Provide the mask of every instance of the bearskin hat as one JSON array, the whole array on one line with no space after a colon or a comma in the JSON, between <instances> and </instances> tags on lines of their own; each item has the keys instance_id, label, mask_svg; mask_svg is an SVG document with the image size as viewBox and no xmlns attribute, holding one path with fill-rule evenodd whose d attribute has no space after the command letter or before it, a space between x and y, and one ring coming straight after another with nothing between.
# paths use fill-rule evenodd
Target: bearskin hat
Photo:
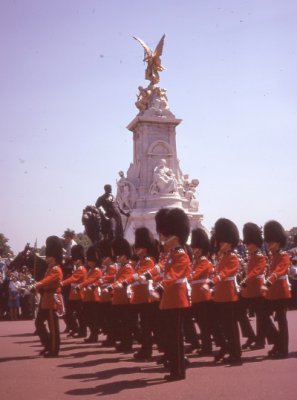
<instances>
[{"instance_id":1,"label":"bearskin hat","mask_svg":"<svg viewBox=\"0 0 297 400\"><path fill-rule=\"evenodd\" d=\"M151 231L148 228L144 227L140 227L135 230L135 242L134 247L137 248L143 248L147 249L148 255L151 256L156 257L157 253L157 247L156 242Z\"/></svg>"},{"instance_id":2,"label":"bearskin hat","mask_svg":"<svg viewBox=\"0 0 297 400\"><path fill-rule=\"evenodd\" d=\"M45 255L48 257L53 257L55 258L57 263L61 263L62 262L63 254L63 250L61 240L59 237L55 236L49 236L46 240L46 244Z\"/></svg>"},{"instance_id":3,"label":"bearskin hat","mask_svg":"<svg viewBox=\"0 0 297 400\"><path fill-rule=\"evenodd\" d=\"M160 233L166 236L168 236L169 233L168 233L166 217L169 211L169 209L167 208L161 208L156 214L155 216L156 228L157 233Z\"/></svg>"},{"instance_id":4,"label":"bearskin hat","mask_svg":"<svg viewBox=\"0 0 297 400\"><path fill-rule=\"evenodd\" d=\"M246 223L243 227L243 240L244 244L253 244L257 246L259 248L261 248L263 241L261 229L256 225L256 224L248 222L250 223Z\"/></svg>"},{"instance_id":5,"label":"bearskin hat","mask_svg":"<svg viewBox=\"0 0 297 400\"><path fill-rule=\"evenodd\" d=\"M112 258L112 253L111 242L108 240L101 240L99 243L99 250L100 254L103 258L107 257Z\"/></svg>"},{"instance_id":6,"label":"bearskin hat","mask_svg":"<svg viewBox=\"0 0 297 400\"><path fill-rule=\"evenodd\" d=\"M272 220L267 222L264 226L264 238L265 242L275 242L280 244L280 247L284 247L286 244L287 240L287 236L285 231L281 224L276 221Z\"/></svg>"},{"instance_id":7,"label":"bearskin hat","mask_svg":"<svg viewBox=\"0 0 297 400\"><path fill-rule=\"evenodd\" d=\"M187 241L190 231L190 226L188 217L185 212L181 209L177 208L174 208L169 210L165 217L165 221L167 226L166 228L168 232L168 235L173 235L178 237L181 245L184 245Z\"/></svg>"},{"instance_id":8,"label":"bearskin hat","mask_svg":"<svg viewBox=\"0 0 297 400\"><path fill-rule=\"evenodd\" d=\"M191 247L194 248L199 248L203 250L202 252L204 256L205 255L208 254L210 250L210 241L208 236L204 229L200 228L199 228L192 230L191 241Z\"/></svg>"},{"instance_id":9,"label":"bearskin hat","mask_svg":"<svg viewBox=\"0 0 297 400\"><path fill-rule=\"evenodd\" d=\"M84 249L82 245L78 244L76 245L74 245L71 249L71 256L72 260L76 260L81 259L79 260L84 260Z\"/></svg>"},{"instance_id":10,"label":"bearskin hat","mask_svg":"<svg viewBox=\"0 0 297 400\"><path fill-rule=\"evenodd\" d=\"M230 220L225 218L221 218L216 221L214 229L215 238L217 245L221 242L225 242L230 244L234 248L238 245L239 239L239 233L238 229L234 223Z\"/></svg>"},{"instance_id":11,"label":"bearskin hat","mask_svg":"<svg viewBox=\"0 0 297 400\"><path fill-rule=\"evenodd\" d=\"M150 249L154 244L154 238L151 232L148 228L144 227L140 227L135 230L135 245L134 243L135 248L143 248Z\"/></svg>"},{"instance_id":12,"label":"bearskin hat","mask_svg":"<svg viewBox=\"0 0 297 400\"><path fill-rule=\"evenodd\" d=\"M99 252L97 247L95 246L91 246L87 249L86 254L86 258L88 261L92 261L97 263L99 260Z\"/></svg>"},{"instance_id":13,"label":"bearskin hat","mask_svg":"<svg viewBox=\"0 0 297 400\"><path fill-rule=\"evenodd\" d=\"M214 255L215 254L216 254L218 250L218 246L216 240L215 234L214 231L211 235L210 240L210 253Z\"/></svg>"},{"instance_id":14,"label":"bearskin hat","mask_svg":"<svg viewBox=\"0 0 297 400\"><path fill-rule=\"evenodd\" d=\"M128 241L125 239L121 237L115 238L111 245L112 247L113 254L116 256L120 256L125 255L129 258L130 258L132 254L131 247Z\"/></svg>"}]
</instances>

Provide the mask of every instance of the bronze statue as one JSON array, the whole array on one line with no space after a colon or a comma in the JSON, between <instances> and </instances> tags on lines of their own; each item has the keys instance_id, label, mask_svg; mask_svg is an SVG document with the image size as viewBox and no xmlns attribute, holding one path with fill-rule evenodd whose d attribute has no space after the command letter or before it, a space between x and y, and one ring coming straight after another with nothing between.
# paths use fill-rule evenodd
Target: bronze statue
<instances>
[{"instance_id":1,"label":"bronze statue","mask_svg":"<svg viewBox=\"0 0 297 400\"><path fill-rule=\"evenodd\" d=\"M159 82L159 72L163 71L165 68L161 65L161 61L160 57L162 54L165 36L165 33L160 40L154 51L152 51L148 45L142 40L136 37L132 37L136 40L141 44L144 49L144 61L148 64L145 72L145 79L151 81L149 86L153 86Z\"/></svg>"}]
</instances>

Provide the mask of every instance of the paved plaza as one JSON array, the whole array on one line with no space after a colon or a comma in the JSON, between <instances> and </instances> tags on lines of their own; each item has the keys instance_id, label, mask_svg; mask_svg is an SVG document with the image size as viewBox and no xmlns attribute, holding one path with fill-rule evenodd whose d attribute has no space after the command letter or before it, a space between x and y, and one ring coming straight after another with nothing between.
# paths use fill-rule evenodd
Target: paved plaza
<instances>
[{"instance_id":1,"label":"paved plaza","mask_svg":"<svg viewBox=\"0 0 297 400\"><path fill-rule=\"evenodd\" d=\"M266 358L267 349L243 352L243 366L214 365L209 357L199 358L190 354L191 364L187 371L187 379L183 381L168 383L162 379L166 371L155 363L155 359L150 362L137 362L132 359L132 354L117 354L113 349L101 347L101 343L95 344L83 344L81 339L68 338L63 334L60 354L60 358L45 359L37 355L40 349L38 338L32 334L34 327L34 321L0 321L0 375L1 379L0 390L1 399L38 399L43 400L82 399L101 396L119 400L169 399L167 400L184 399L231 400L235 399L246 400L297 400L296 382L297 360L297 311L288 311L290 335L290 354L287 360L270 360Z\"/></svg>"}]
</instances>

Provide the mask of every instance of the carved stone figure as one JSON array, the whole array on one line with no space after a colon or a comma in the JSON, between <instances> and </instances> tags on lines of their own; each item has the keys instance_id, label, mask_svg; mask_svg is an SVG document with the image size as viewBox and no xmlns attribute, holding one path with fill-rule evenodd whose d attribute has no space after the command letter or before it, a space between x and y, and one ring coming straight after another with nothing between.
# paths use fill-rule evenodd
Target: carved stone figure
<instances>
[{"instance_id":1,"label":"carved stone figure","mask_svg":"<svg viewBox=\"0 0 297 400\"><path fill-rule=\"evenodd\" d=\"M136 197L136 190L134 185L125 178L124 173L125 172L121 171L119 173L120 178L117 182L117 191L116 200L123 211L131 211L134 205Z\"/></svg>"},{"instance_id":2,"label":"carved stone figure","mask_svg":"<svg viewBox=\"0 0 297 400\"><path fill-rule=\"evenodd\" d=\"M153 182L150 189L150 193L154 195L159 194L172 194L177 192L177 182L174 174L172 170L166 166L166 159L160 159L158 163L153 172Z\"/></svg>"}]
</instances>

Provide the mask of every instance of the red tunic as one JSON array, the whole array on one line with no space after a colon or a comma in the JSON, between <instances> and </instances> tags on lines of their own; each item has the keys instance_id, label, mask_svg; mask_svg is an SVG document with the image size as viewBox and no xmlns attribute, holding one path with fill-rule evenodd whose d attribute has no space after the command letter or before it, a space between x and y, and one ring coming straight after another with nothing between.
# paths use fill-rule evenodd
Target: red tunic
<instances>
[{"instance_id":1,"label":"red tunic","mask_svg":"<svg viewBox=\"0 0 297 400\"><path fill-rule=\"evenodd\" d=\"M57 310L57 304L54 298L54 293L58 293L61 282L63 278L63 274L60 266L55 266L47 269L46 273L44 278L36 284L36 289L42 289L40 304L40 309L52 309Z\"/></svg>"},{"instance_id":2,"label":"red tunic","mask_svg":"<svg viewBox=\"0 0 297 400\"><path fill-rule=\"evenodd\" d=\"M265 278L266 264L267 264L266 259L263 254L259 251L255 252L256 253L251 253L248 262L247 269L247 273L245 281L247 286L241 291L242 297L249 298L254 298L261 297L265 296L265 292L261 288L264 282Z\"/></svg>"},{"instance_id":3,"label":"red tunic","mask_svg":"<svg viewBox=\"0 0 297 400\"><path fill-rule=\"evenodd\" d=\"M119 270L116 276L116 283L115 283L111 285L114 290L112 302L113 305L119 305L128 304L130 303L130 299L129 286L127 287L117 287L116 284L117 282L120 283L124 281L128 281L130 277L134 274L134 270L131 264L127 263L127 264L120 266Z\"/></svg>"},{"instance_id":4,"label":"red tunic","mask_svg":"<svg viewBox=\"0 0 297 400\"><path fill-rule=\"evenodd\" d=\"M239 263L238 258L235 253L231 252L223 255L221 259L220 259L216 268L216 275L213 281L215 285L213 299L216 302L230 302L237 301L238 297L236 289L235 278L238 271Z\"/></svg>"},{"instance_id":5,"label":"red tunic","mask_svg":"<svg viewBox=\"0 0 297 400\"><path fill-rule=\"evenodd\" d=\"M146 272L151 270L154 266L155 263L153 257L146 257L141 259L140 259L135 268L136 275L135 273L126 281L131 285L132 291L131 304L138 304L147 303L151 302L152 298L149 286L152 286L152 282L151 280L147 282L142 283L138 281L138 275L142 275Z\"/></svg>"},{"instance_id":6,"label":"red tunic","mask_svg":"<svg viewBox=\"0 0 297 400\"><path fill-rule=\"evenodd\" d=\"M71 285L71 288L69 296L69 300L82 300L84 296L84 290L81 288L80 290L76 290L76 286L80 284L86 279L87 273L86 268L83 266L79 266L74 272L71 277L68 278L62 282L63 287L64 286Z\"/></svg>"},{"instance_id":7,"label":"red tunic","mask_svg":"<svg viewBox=\"0 0 297 400\"><path fill-rule=\"evenodd\" d=\"M97 281L102 277L102 273L100 269L98 268L93 268L88 271L86 279L79 285L80 289L84 289L84 296L83 301L86 302L99 302L100 298L97 285L94 287L89 287Z\"/></svg>"},{"instance_id":8,"label":"red tunic","mask_svg":"<svg viewBox=\"0 0 297 400\"><path fill-rule=\"evenodd\" d=\"M210 261L206 257L202 256L195 260L193 266L193 270L191 278L191 286L192 290L191 295L192 303L196 303L204 301L209 301L212 296L210 290L204 290L202 287L208 280L213 270L213 267Z\"/></svg>"},{"instance_id":9,"label":"red tunic","mask_svg":"<svg viewBox=\"0 0 297 400\"><path fill-rule=\"evenodd\" d=\"M166 258L164 265L164 275L162 283L164 290L160 305L160 309L186 308L190 306L190 302L188 293L187 282L187 277L189 274L191 269L190 264L190 260L183 248L179 247L170 250Z\"/></svg>"},{"instance_id":10,"label":"red tunic","mask_svg":"<svg viewBox=\"0 0 297 400\"><path fill-rule=\"evenodd\" d=\"M267 279L272 285L268 289L267 296L266 296L268 300L275 300L291 298L290 288L289 286L287 273L290 266L290 258L286 252L280 252L273 255L271 261L269 268L269 276Z\"/></svg>"},{"instance_id":11,"label":"red tunic","mask_svg":"<svg viewBox=\"0 0 297 400\"><path fill-rule=\"evenodd\" d=\"M111 302L112 300L112 294L108 292L105 292L104 289L111 284L115 282L117 271L118 273L119 267L117 264L110 264L107 268L102 277L98 282L101 288L101 294L100 296L101 302Z\"/></svg>"}]
</instances>

